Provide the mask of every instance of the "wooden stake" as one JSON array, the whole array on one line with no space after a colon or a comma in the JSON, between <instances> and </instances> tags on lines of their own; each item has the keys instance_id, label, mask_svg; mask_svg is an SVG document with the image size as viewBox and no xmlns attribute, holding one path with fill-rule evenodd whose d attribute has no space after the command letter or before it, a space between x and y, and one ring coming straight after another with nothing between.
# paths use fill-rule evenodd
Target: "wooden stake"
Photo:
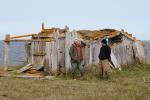
<instances>
[{"instance_id":1,"label":"wooden stake","mask_svg":"<svg viewBox=\"0 0 150 100\"><path fill-rule=\"evenodd\" d=\"M90 44L90 48L89 55L89 64L93 64L92 63L93 58L92 60L93 53L92 55L93 51L92 52L93 49L92 44Z\"/></svg>"},{"instance_id":2,"label":"wooden stake","mask_svg":"<svg viewBox=\"0 0 150 100\"><path fill-rule=\"evenodd\" d=\"M9 66L10 52L10 36L11 35L7 34L4 41L5 45L4 54L4 66L5 66L4 70L7 71Z\"/></svg>"}]
</instances>

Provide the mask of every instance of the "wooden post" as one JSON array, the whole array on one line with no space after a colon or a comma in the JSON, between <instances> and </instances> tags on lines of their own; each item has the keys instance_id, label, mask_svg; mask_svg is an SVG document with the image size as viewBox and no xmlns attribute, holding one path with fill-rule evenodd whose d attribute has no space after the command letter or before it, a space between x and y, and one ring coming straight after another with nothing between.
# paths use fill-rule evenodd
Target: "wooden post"
<instances>
[{"instance_id":1,"label":"wooden post","mask_svg":"<svg viewBox=\"0 0 150 100\"><path fill-rule=\"evenodd\" d=\"M4 41L5 45L4 54L4 70L7 71L9 66L10 52L10 35L8 34L7 33Z\"/></svg>"},{"instance_id":2,"label":"wooden post","mask_svg":"<svg viewBox=\"0 0 150 100\"><path fill-rule=\"evenodd\" d=\"M71 32L68 31L70 30L67 30L65 38L65 71L67 72L71 66L70 59L69 51L71 43L70 44L71 40Z\"/></svg>"},{"instance_id":3,"label":"wooden post","mask_svg":"<svg viewBox=\"0 0 150 100\"><path fill-rule=\"evenodd\" d=\"M65 68L67 73L67 72L71 68L70 55L69 55L69 50L70 50L70 48L76 37L77 38L77 32L74 30L72 32L69 32L69 30L66 32L66 37L65 37ZM68 28L69 29L69 28Z\"/></svg>"},{"instance_id":4,"label":"wooden post","mask_svg":"<svg viewBox=\"0 0 150 100\"><path fill-rule=\"evenodd\" d=\"M90 47L89 50L90 48L89 55L89 64L92 64L93 58L93 48L92 43L90 43Z\"/></svg>"},{"instance_id":5,"label":"wooden post","mask_svg":"<svg viewBox=\"0 0 150 100\"><path fill-rule=\"evenodd\" d=\"M52 52L51 50L52 53L51 58L52 56L51 60L52 58L52 73L54 73L54 75L57 71L58 64L57 61L58 63L57 59L58 61L57 57L57 53L58 49L57 51L58 40L58 36L57 35L59 34L57 30L53 33L53 35L56 40L57 41L53 41L52 44Z\"/></svg>"}]
</instances>

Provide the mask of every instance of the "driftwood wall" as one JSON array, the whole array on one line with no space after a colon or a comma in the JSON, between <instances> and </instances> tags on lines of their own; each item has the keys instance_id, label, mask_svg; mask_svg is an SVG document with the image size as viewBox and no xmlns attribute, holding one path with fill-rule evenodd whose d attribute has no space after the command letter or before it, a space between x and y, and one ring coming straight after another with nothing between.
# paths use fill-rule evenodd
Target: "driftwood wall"
<instances>
[{"instance_id":1,"label":"driftwood wall","mask_svg":"<svg viewBox=\"0 0 150 100\"><path fill-rule=\"evenodd\" d=\"M69 52L70 47L75 39L75 38L80 37L75 30L71 32L70 33L68 29L65 33L59 33L59 31L57 31L53 32L53 37L55 37L55 41L49 42L33 42L29 45L27 45L27 62L36 66L33 68L37 69L41 66L45 69L43 70L50 73L54 73L58 70L63 69L63 71L67 72L71 67ZM141 45L141 42L131 40L125 36L122 35L118 43L118 40L117 42L112 39L107 39L109 40L113 40L109 42L109 43L112 50L111 57L113 62L116 67L119 67L123 65L137 63L145 63L146 60L145 49L143 45ZM99 62L98 55L99 55L101 43L100 44L101 39L99 40L95 40L93 41L89 40L85 40L87 44L87 46L83 49L84 53L84 60L85 64L98 64ZM65 34L65 37L60 37L61 34Z\"/></svg>"}]
</instances>

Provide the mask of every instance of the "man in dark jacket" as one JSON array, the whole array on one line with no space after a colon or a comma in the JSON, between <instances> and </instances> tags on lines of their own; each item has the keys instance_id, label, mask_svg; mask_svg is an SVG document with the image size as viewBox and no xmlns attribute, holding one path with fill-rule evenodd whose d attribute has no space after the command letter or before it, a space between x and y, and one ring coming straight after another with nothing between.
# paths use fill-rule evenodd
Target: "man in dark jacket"
<instances>
[{"instance_id":1,"label":"man in dark jacket","mask_svg":"<svg viewBox=\"0 0 150 100\"><path fill-rule=\"evenodd\" d=\"M80 71L81 76L83 76L83 66L81 65L83 61L83 52L82 48L85 47L85 43L82 41L76 39L70 48L69 54L70 54L72 69L72 75L74 80L75 78L75 77L77 69Z\"/></svg>"},{"instance_id":2,"label":"man in dark jacket","mask_svg":"<svg viewBox=\"0 0 150 100\"><path fill-rule=\"evenodd\" d=\"M101 76L102 79L108 79L109 76L108 73L110 69L109 60L110 62L111 56L110 58L111 52L111 48L107 45L107 41L108 40L104 39L101 41L102 47L101 46L99 56L100 62Z\"/></svg>"}]
</instances>

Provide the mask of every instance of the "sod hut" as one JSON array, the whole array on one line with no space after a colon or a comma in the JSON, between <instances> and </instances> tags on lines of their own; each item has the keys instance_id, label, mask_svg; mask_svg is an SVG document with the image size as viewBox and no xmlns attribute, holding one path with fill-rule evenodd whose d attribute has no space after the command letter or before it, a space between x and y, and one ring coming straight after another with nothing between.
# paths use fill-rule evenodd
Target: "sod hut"
<instances>
[{"instance_id":1,"label":"sod hut","mask_svg":"<svg viewBox=\"0 0 150 100\"><path fill-rule=\"evenodd\" d=\"M20 68L20 72L26 71L28 69L40 70L43 69L43 71L53 74L57 72L58 71L66 72L71 68L69 52L70 47L75 39L76 38L81 38L86 42L87 46L83 49L84 53L84 59L85 65L94 64L98 64L99 62L98 56L100 51L101 44L101 40L103 39L107 39L108 43L112 50L111 55L112 61L116 68L120 68L125 65L129 64L142 63L146 63L146 52L144 43L142 41L138 40L130 34L128 32L124 32L124 30L118 31L120 30L111 29L91 30L76 30L70 31L68 27L67 26L63 29L57 28L45 28L43 23L42 25L42 29L39 33L35 34L30 34L19 36L15 36L11 37L10 35L6 35L5 42L5 50L4 63L6 67L5 66L6 70L9 65L9 54L11 53L9 49L9 43L12 42L26 42L26 53L27 65L21 69ZM24 38L27 37L31 37L27 39Z\"/></svg>"}]
</instances>

